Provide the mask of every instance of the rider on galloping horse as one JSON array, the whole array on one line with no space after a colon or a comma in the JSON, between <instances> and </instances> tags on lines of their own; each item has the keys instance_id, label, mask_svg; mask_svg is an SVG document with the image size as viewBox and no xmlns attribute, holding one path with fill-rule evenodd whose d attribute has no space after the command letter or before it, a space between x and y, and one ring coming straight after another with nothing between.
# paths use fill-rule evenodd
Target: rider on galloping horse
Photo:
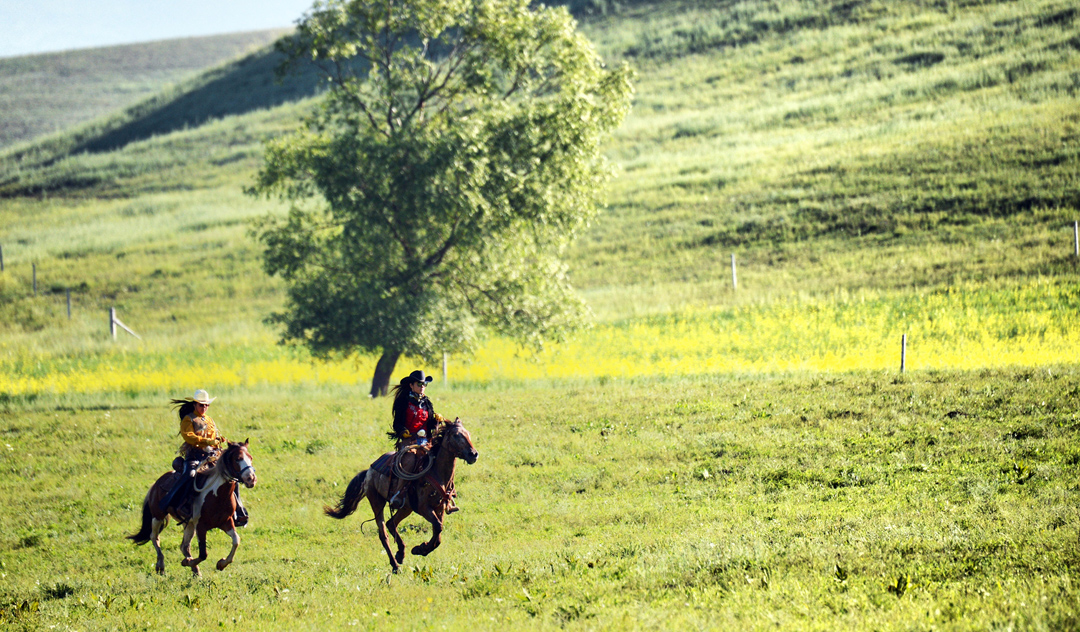
<instances>
[{"instance_id":1,"label":"rider on galloping horse","mask_svg":"<svg viewBox=\"0 0 1080 632\"><path fill-rule=\"evenodd\" d=\"M192 490L192 483L200 466L208 460L215 459L220 455L219 445L227 440L219 434L213 419L206 414L210 404L217 398L210 398L207 391L198 389L192 399L175 399L170 402L178 408L178 415L180 419L180 434L185 441L178 450L181 456L174 461L174 468L179 474L173 487L160 504L161 510L166 510L172 505L184 522L191 518L193 497ZM233 523L238 527L246 526L248 520L248 513L241 503L238 485L235 494L237 507Z\"/></svg>"},{"instance_id":2,"label":"rider on galloping horse","mask_svg":"<svg viewBox=\"0 0 1080 632\"><path fill-rule=\"evenodd\" d=\"M421 457L431 449L431 439L441 424L446 423L446 419L434 412L432 402L425 396L425 388L434 378L425 375L423 371L417 370L401 380L399 384L391 389L394 399L392 408L393 422L393 431L387 434L397 442L396 448L400 454L402 468L407 472L417 472ZM394 476L391 483L389 504L394 509L403 508L408 490L408 482ZM447 512L452 513L459 508L452 505Z\"/></svg>"}]
</instances>

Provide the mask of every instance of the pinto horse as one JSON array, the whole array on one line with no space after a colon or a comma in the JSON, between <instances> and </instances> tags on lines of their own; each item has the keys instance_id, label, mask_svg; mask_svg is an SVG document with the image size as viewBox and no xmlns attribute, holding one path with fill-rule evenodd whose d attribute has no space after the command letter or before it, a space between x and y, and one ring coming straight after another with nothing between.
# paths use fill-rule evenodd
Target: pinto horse
<instances>
[{"instance_id":1,"label":"pinto horse","mask_svg":"<svg viewBox=\"0 0 1080 632\"><path fill-rule=\"evenodd\" d=\"M181 550L185 557L181 564L191 568L195 576L201 576L198 565L207 558L206 535L212 529L219 528L232 538L232 548L228 556L217 562L217 570L224 570L232 561L240 541L233 519L236 508L235 491L238 480L250 489L257 483L251 455L246 441L241 443L228 442L228 446L216 461L194 480L192 515L184 526ZM158 505L173 486L180 473L172 471L162 475L152 486L144 499L141 529L137 533L127 536L138 546L152 541L157 554L156 571L164 574L164 558L160 544L160 532L168 523L170 516L178 522L183 522L173 506L162 512ZM199 545L199 558L191 558L190 545L192 536L197 533Z\"/></svg>"},{"instance_id":2,"label":"pinto horse","mask_svg":"<svg viewBox=\"0 0 1080 632\"><path fill-rule=\"evenodd\" d=\"M388 498L391 479L385 467L379 466L392 461L394 453L388 453L353 478L336 507L324 507L324 512L330 517L342 519L353 513L362 498L367 498L373 511L381 542L388 556L393 572L398 572L405 555L405 545L397 530L398 524L414 511L432 525L431 541L414 546L411 551L414 555L426 556L440 545L443 520L451 501L456 458L460 458L473 465L479 455L472 443L469 433L458 419L445 425L434 439L430 456L435 462L427 475L415 482L407 497L406 506L391 515L390 521L385 521L383 512ZM397 544L396 554L392 553L387 534L387 528Z\"/></svg>"}]
</instances>

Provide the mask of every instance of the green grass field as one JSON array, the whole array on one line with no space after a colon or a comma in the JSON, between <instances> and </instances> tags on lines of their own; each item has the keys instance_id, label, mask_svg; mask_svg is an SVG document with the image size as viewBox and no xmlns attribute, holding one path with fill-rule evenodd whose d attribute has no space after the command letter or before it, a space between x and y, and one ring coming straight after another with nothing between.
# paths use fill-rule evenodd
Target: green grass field
<instances>
[{"instance_id":1,"label":"green grass field","mask_svg":"<svg viewBox=\"0 0 1080 632\"><path fill-rule=\"evenodd\" d=\"M351 388L230 391L211 411L232 438L251 437L260 484L245 493L253 517L232 567L196 581L179 564L179 529L166 530L167 575L153 575L153 552L122 540L136 529L143 491L163 468L177 425L158 396L121 403L89 397L76 406L34 405L7 412L0 449L3 543L1 604L8 629L197 629L249 625L264 629L653 629L1073 629L1077 626L1080 517L1076 508L1080 390L1074 365L1037 371L931 372L901 378L891 374L739 376L568 383L543 387L432 391L440 411L465 418L481 457L459 470L459 513L448 518L443 545L427 558L407 557L403 573L392 577L364 507L341 523L320 515L322 505L335 501L352 475L386 449L387 401L368 401ZM427 537L413 517L402 532L410 546ZM210 535L211 562L227 553L227 537Z\"/></svg>"},{"instance_id":2,"label":"green grass field","mask_svg":"<svg viewBox=\"0 0 1080 632\"><path fill-rule=\"evenodd\" d=\"M609 190L609 206L567 255L572 279L594 312L593 324L567 343L531 356L503 340L484 340L473 356L450 358L450 385L432 389L438 411L465 419L482 457L458 475L463 512L450 517L443 547L392 578L364 509L340 524L319 513L384 448L389 402L364 398L375 359L357 356L315 364L304 350L279 346L263 319L283 304L280 283L263 275L249 221L283 207L247 196L265 141L293 129L312 103L310 75L275 88L266 51L226 64L107 117L0 153L0 408L0 620L11 629L203 629L251 623L265 629L558 629L1075 629L1080 626L1079 389L1080 287L1071 226L1080 218L1080 9L1068 2L578 1L582 27L608 61L629 60L639 72L634 110L605 149L620 172ZM179 564L179 530L166 532L168 575L153 576L153 551L128 544L145 488L166 468L178 441L166 401L201 387L221 396L212 413L233 439L250 438L261 483L245 495L254 513L233 567L195 582ZM108 338L105 315L110 306L144 339ZM909 335L908 373L898 374L901 334ZM227 552L225 535L211 535L211 562ZM427 536L413 518L404 534L410 545ZM738 291L731 289L731 254L738 263Z\"/></svg>"}]
</instances>

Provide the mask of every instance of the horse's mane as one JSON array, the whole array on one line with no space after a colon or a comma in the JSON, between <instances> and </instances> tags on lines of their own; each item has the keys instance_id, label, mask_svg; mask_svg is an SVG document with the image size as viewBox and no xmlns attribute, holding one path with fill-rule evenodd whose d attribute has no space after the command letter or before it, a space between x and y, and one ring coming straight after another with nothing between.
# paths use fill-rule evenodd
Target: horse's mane
<instances>
[{"instance_id":1,"label":"horse's mane","mask_svg":"<svg viewBox=\"0 0 1080 632\"><path fill-rule=\"evenodd\" d=\"M461 421L447 421L438 425L431 439L432 443L432 453L436 455L446 434L451 427L458 427L462 426Z\"/></svg>"}]
</instances>

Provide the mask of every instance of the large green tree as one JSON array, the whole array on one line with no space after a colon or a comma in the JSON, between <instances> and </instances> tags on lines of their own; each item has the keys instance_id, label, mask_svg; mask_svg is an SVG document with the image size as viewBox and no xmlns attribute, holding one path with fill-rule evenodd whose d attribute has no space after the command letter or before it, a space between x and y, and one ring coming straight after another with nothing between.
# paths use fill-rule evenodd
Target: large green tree
<instances>
[{"instance_id":1,"label":"large green tree","mask_svg":"<svg viewBox=\"0 0 1080 632\"><path fill-rule=\"evenodd\" d=\"M329 88L301 130L269 143L254 192L291 201L287 217L267 217L255 230L265 249L265 270L286 280L287 308L272 318L284 326L284 339L302 342L318 357L365 352L381 354L372 381L371 396L385 395L392 370L401 354L432 359L444 352L467 351L486 329L534 346L559 337L581 321L585 308L568 283L559 255L594 215L609 171L600 152L600 142L627 114L632 96L632 71L625 66L607 69L565 8L530 7L528 0L333 0L317 4L300 22L295 36L278 45L294 60L312 61L325 75Z\"/></svg>"}]
</instances>

